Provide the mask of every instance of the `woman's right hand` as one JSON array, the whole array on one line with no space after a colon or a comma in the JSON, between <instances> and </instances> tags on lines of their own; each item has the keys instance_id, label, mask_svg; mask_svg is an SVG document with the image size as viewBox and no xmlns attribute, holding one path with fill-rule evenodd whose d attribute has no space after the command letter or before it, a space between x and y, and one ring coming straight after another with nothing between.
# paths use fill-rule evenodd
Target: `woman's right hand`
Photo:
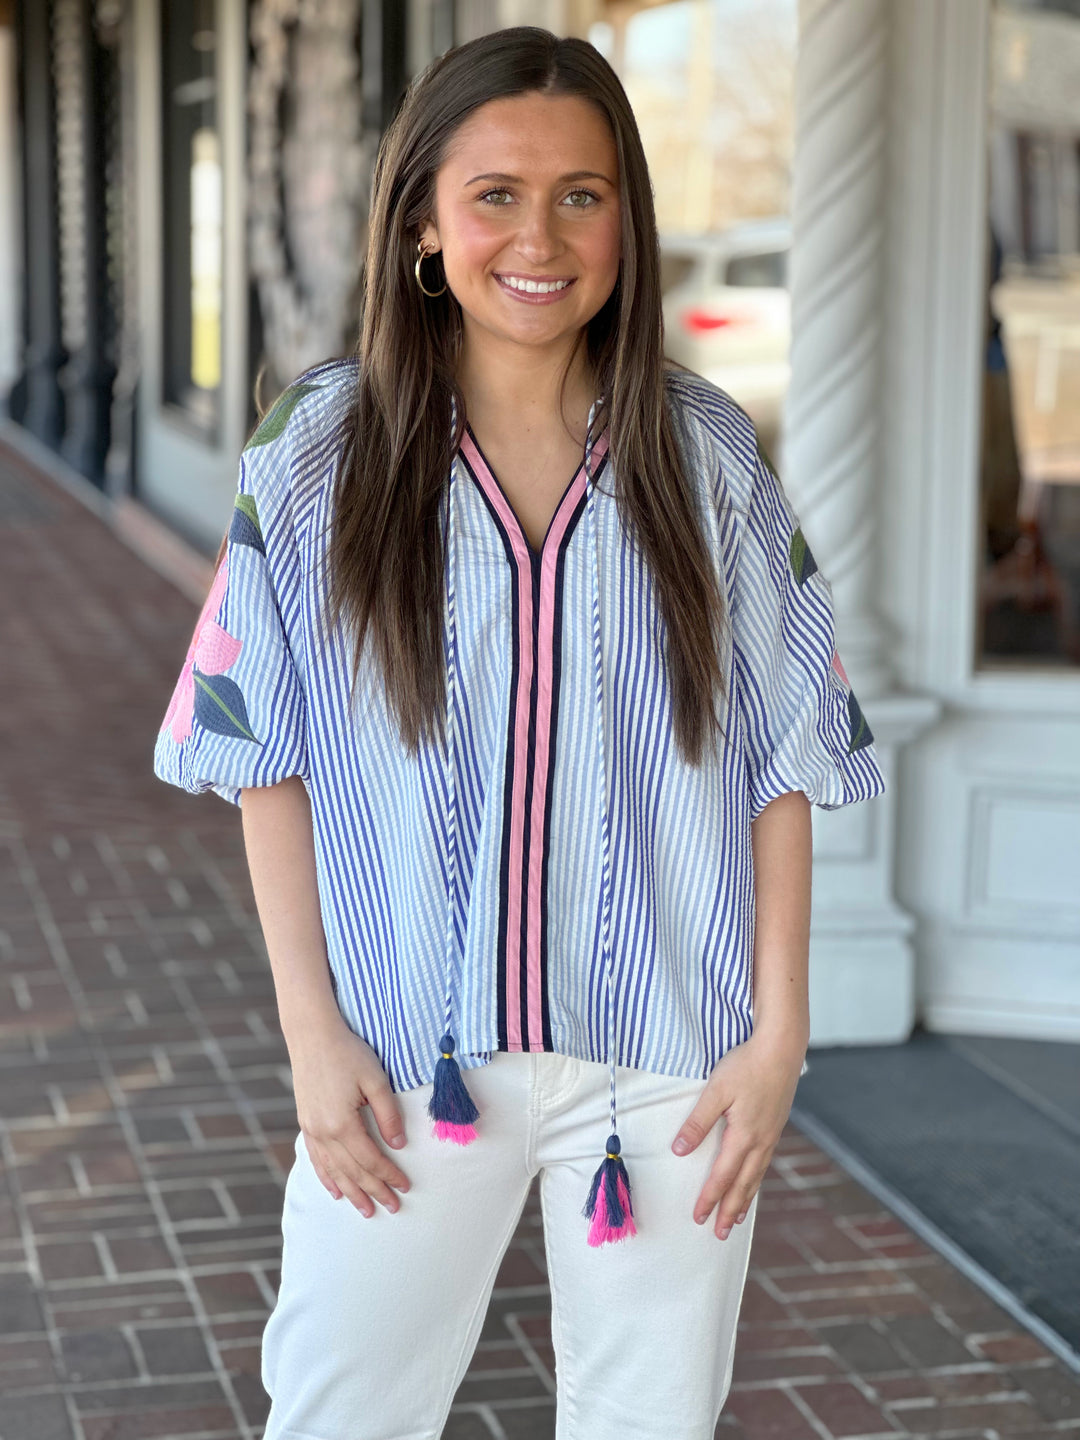
<instances>
[{"instance_id":1,"label":"woman's right hand","mask_svg":"<svg viewBox=\"0 0 1080 1440\"><path fill-rule=\"evenodd\" d=\"M409 1180L375 1140L363 1116L369 1108L383 1141L397 1149L405 1144L402 1120L386 1073L373 1049L351 1030L339 1014L336 1023L320 1029L290 1050L294 1091L299 1123L312 1164L322 1184L337 1199L345 1195L364 1216L371 1218L376 1200L392 1213L397 1211L400 1203L394 1189L404 1192L410 1188Z\"/></svg>"}]
</instances>

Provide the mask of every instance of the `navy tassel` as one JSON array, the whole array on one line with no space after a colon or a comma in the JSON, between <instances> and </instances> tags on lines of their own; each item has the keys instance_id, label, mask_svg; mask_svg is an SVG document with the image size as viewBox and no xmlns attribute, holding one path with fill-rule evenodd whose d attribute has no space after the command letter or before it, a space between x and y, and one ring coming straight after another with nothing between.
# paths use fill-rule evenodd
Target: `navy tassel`
<instances>
[{"instance_id":1,"label":"navy tassel","mask_svg":"<svg viewBox=\"0 0 1080 1440\"><path fill-rule=\"evenodd\" d=\"M621 1157L619 1136L613 1133L607 1140L606 1155L595 1173L583 1214L592 1221L587 1238L591 1247L613 1242L636 1234L628 1173Z\"/></svg>"},{"instance_id":2,"label":"navy tassel","mask_svg":"<svg viewBox=\"0 0 1080 1440\"><path fill-rule=\"evenodd\" d=\"M455 1040L448 1034L443 1037L440 1045L441 1057L436 1063L433 1093L428 1108L430 1115L435 1122L434 1133L438 1138L464 1145L478 1138L475 1125L479 1112L463 1081L458 1064L454 1058Z\"/></svg>"}]
</instances>

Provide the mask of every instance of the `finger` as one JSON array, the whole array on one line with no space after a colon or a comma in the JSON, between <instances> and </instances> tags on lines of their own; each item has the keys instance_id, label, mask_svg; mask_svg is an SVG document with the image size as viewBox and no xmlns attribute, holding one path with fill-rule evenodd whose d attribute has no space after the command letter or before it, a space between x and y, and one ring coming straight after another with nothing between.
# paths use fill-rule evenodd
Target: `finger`
<instances>
[{"instance_id":1,"label":"finger","mask_svg":"<svg viewBox=\"0 0 1080 1440\"><path fill-rule=\"evenodd\" d=\"M405 1145L406 1141L402 1119L391 1089L388 1084L382 1083L364 1091L379 1131L385 1142L393 1148L399 1149Z\"/></svg>"},{"instance_id":2,"label":"finger","mask_svg":"<svg viewBox=\"0 0 1080 1440\"><path fill-rule=\"evenodd\" d=\"M378 1168L384 1160L382 1153L368 1135L361 1140L350 1144L341 1141L333 1142L331 1163L336 1174L345 1173L374 1200L393 1213L400 1209L400 1199ZM370 1164L367 1156L373 1157Z\"/></svg>"},{"instance_id":3,"label":"finger","mask_svg":"<svg viewBox=\"0 0 1080 1440\"><path fill-rule=\"evenodd\" d=\"M700 1145L721 1116L728 1102L717 1085L708 1083L689 1115L682 1125L672 1145L673 1152L678 1155L689 1154Z\"/></svg>"},{"instance_id":4,"label":"finger","mask_svg":"<svg viewBox=\"0 0 1080 1440\"><path fill-rule=\"evenodd\" d=\"M320 1145L306 1131L302 1131L305 1149L312 1167L315 1171L318 1178L334 1199L342 1198L342 1193L329 1173L326 1165L326 1161Z\"/></svg>"},{"instance_id":5,"label":"finger","mask_svg":"<svg viewBox=\"0 0 1080 1440\"><path fill-rule=\"evenodd\" d=\"M329 1179L361 1214L369 1219L374 1213L375 1207L370 1197L358 1182L350 1175L336 1169L331 1162L323 1160L322 1169Z\"/></svg>"},{"instance_id":6,"label":"finger","mask_svg":"<svg viewBox=\"0 0 1080 1440\"><path fill-rule=\"evenodd\" d=\"M391 1187L404 1193L411 1189L411 1182L402 1170L380 1147L371 1136L365 1133L362 1144L362 1148L357 1154L357 1158L367 1171L368 1177L379 1182L386 1187Z\"/></svg>"},{"instance_id":7,"label":"finger","mask_svg":"<svg viewBox=\"0 0 1080 1440\"><path fill-rule=\"evenodd\" d=\"M369 1179L385 1187L393 1187L403 1192L409 1191L411 1183L399 1166L387 1155L370 1132L367 1116L368 1112L362 1111L357 1113L355 1121L329 1135L320 1137L328 1149L341 1145L346 1155L334 1152L333 1159L338 1168L345 1168L360 1181L359 1170L366 1172L361 1182L366 1185Z\"/></svg>"},{"instance_id":8,"label":"finger","mask_svg":"<svg viewBox=\"0 0 1080 1440\"><path fill-rule=\"evenodd\" d=\"M327 1173L321 1163L316 1163L313 1159L312 1166L320 1181L335 1200L343 1198L343 1193L334 1181Z\"/></svg>"},{"instance_id":9,"label":"finger","mask_svg":"<svg viewBox=\"0 0 1080 1440\"><path fill-rule=\"evenodd\" d=\"M389 1144L399 1141L399 1147L406 1143L401 1117L389 1086L384 1085L371 1089L368 1093L369 1109L361 1116L362 1150L357 1152L357 1160L385 1184L407 1192L411 1185L404 1172L379 1146L370 1131L370 1120L374 1121L379 1135Z\"/></svg>"},{"instance_id":10,"label":"finger","mask_svg":"<svg viewBox=\"0 0 1080 1440\"><path fill-rule=\"evenodd\" d=\"M694 1218L697 1223L704 1223L715 1206L721 1204L731 1188L736 1182L751 1153L752 1147L749 1141L735 1134L730 1127L726 1127L719 1151L694 1205Z\"/></svg>"},{"instance_id":11,"label":"finger","mask_svg":"<svg viewBox=\"0 0 1080 1440\"><path fill-rule=\"evenodd\" d=\"M728 1190L719 1206L714 1228L716 1235L722 1240L728 1237L740 1214L745 1215L767 1167L763 1167L758 1153L752 1151L743 1168Z\"/></svg>"},{"instance_id":12,"label":"finger","mask_svg":"<svg viewBox=\"0 0 1080 1440\"><path fill-rule=\"evenodd\" d=\"M393 1189L380 1179L369 1172L364 1171L361 1177L363 1186L371 1197L391 1213L396 1213L400 1208L400 1199Z\"/></svg>"},{"instance_id":13,"label":"finger","mask_svg":"<svg viewBox=\"0 0 1080 1440\"><path fill-rule=\"evenodd\" d=\"M371 1198L360 1184L350 1175L328 1169L328 1173L342 1191L344 1195L357 1210L366 1218L371 1218L375 1212L375 1206Z\"/></svg>"},{"instance_id":14,"label":"finger","mask_svg":"<svg viewBox=\"0 0 1080 1440\"><path fill-rule=\"evenodd\" d=\"M348 1151L331 1138L316 1139L305 1132L305 1142L314 1167L332 1195L335 1189L341 1193L333 1198L345 1197L363 1214L369 1218L374 1212L374 1205L365 1187L363 1172L355 1163Z\"/></svg>"}]
</instances>

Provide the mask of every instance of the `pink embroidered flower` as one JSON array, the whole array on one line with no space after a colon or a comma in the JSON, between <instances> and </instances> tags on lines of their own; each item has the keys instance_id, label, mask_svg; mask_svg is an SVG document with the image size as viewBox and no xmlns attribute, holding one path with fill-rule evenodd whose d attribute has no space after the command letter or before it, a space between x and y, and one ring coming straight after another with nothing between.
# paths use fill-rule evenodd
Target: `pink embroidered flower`
<instances>
[{"instance_id":1,"label":"pink embroidered flower","mask_svg":"<svg viewBox=\"0 0 1080 1440\"><path fill-rule=\"evenodd\" d=\"M200 613L184 663L160 729L164 730L171 722L171 733L175 742L180 743L190 735L193 722L195 699L194 665L198 665L200 672L207 675L217 675L228 669L236 660L244 643L232 636L212 618L217 613L226 592L228 575L228 557L222 560Z\"/></svg>"}]
</instances>

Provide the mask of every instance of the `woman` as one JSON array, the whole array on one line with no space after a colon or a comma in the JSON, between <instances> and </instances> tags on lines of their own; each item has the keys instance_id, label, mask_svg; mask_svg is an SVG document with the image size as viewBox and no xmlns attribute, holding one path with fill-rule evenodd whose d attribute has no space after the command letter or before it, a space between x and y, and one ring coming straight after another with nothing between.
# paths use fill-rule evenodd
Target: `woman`
<instances>
[{"instance_id":1,"label":"woman","mask_svg":"<svg viewBox=\"0 0 1080 1440\"><path fill-rule=\"evenodd\" d=\"M245 842L292 1068L300 1129L284 1202L282 1287L263 1336L263 1381L273 1401L265 1435L371 1440L438 1436L477 1341L496 1273L535 1176L540 1177L557 1371L558 1437L707 1440L727 1392L758 1189L787 1117L806 1048L812 802L832 809L884 790L871 736L834 650L831 594L745 415L714 385L663 360L658 248L649 178L634 120L617 77L591 45L522 26L449 50L414 82L380 149L375 175L359 358L310 371L281 398L246 447L228 542L156 746L155 769L164 780L241 802Z\"/></svg>"}]
</instances>

